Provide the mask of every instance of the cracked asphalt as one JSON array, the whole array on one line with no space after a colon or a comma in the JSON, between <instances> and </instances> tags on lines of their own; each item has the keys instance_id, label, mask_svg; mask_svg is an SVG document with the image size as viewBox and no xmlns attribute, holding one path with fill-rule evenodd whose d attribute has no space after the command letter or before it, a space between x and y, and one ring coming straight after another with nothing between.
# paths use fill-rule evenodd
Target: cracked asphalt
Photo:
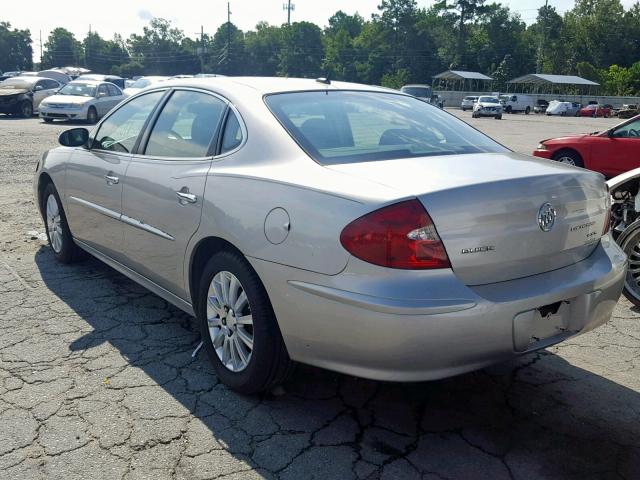
<instances>
[{"instance_id":1,"label":"cracked asphalt","mask_svg":"<svg viewBox=\"0 0 640 480\"><path fill-rule=\"evenodd\" d=\"M189 317L95 259L71 266L56 265L49 248L34 232L44 232L32 198L31 181L37 158L44 149L55 146L57 134L68 126L0 117L0 479L61 479L337 479L640 479L640 312L621 299L611 322L595 331L539 353L481 371L441 381L417 384L392 384L359 379L302 366L284 387L259 397L239 396L219 384L203 353L194 360L190 357L199 337ZM563 130L592 131L612 120L544 119L539 117L509 116L501 122L486 120L473 123L519 151L531 151L539 140Z\"/></svg>"}]
</instances>

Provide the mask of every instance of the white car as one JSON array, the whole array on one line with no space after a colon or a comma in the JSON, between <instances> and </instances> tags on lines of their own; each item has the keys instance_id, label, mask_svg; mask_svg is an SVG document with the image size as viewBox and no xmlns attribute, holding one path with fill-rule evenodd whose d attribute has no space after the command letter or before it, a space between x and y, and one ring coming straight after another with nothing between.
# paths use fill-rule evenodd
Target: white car
<instances>
[{"instance_id":1,"label":"white car","mask_svg":"<svg viewBox=\"0 0 640 480\"><path fill-rule=\"evenodd\" d=\"M533 98L526 95L521 94L513 95L500 95L500 101L503 107L505 113L523 112L528 115L533 110L535 106L535 102Z\"/></svg>"},{"instance_id":2,"label":"white car","mask_svg":"<svg viewBox=\"0 0 640 480\"><path fill-rule=\"evenodd\" d=\"M95 123L125 98L123 92L115 85L109 82L89 81L81 81L77 80L69 83L59 90L57 94L48 98L40 104L40 116L45 122L50 123L57 119L62 120L85 120L91 124Z\"/></svg>"},{"instance_id":3,"label":"white car","mask_svg":"<svg viewBox=\"0 0 640 480\"><path fill-rule=\"evenodd\" d=\"M503 108L498 97L490 96L480 96L475 104L474 104L472 116L473 118L488 117L492 117L498 120L502 119Z\"/></svg>"},{"instance_id":4,"label":"white car","mask_svg":"<svg viewBox=\"0 0 640 480\"><path fill-rule=\"evenodd\" d=\"M462 111L471 110L473 110L473 108L478 99L478 96L468 96L464 97L461 103L461 107Z\"/></svg>"},{"instance_id":5,"label":"white car","mask_svg":"<svg viewBox=\"0 0 640 480\"><path fill-rule=\"evenodd\" d=\"M131 96L137 93L143 89L160 82L166 81L170 78L166 76L148 76L144 77L141 77L134 82L134 83L123 90L124 95L127 97Z\"/></svg>"},{"instance_id":6,"label":"white car","mask_svg":"<svg viewBox=\"0 0 640 480\"><path fill-rule=\"evenodd\" d=\"M549 104L546 110L546 115L573 116L577 115L582 106L580 103L573 102L569 102L553 100Z\"/></svg>"}]
</instances>

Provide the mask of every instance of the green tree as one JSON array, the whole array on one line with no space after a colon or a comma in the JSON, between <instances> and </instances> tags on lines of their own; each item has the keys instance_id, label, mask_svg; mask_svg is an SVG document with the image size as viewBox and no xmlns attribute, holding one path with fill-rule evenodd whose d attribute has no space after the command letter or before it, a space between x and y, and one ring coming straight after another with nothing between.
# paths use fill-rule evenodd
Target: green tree
<instances>
[{"instance_id":1,"label":"green tree","mask_svg":"<svg viewBox=\"0 0 640 480\"><path fill-rule=\"evenodd\" d=\"M155 18L150 21L149 25L144 27L142 35L132 34L128 41L129 50L133 59L145 66L145 75L171 75L181 73L197 73L200 69L200 62L193 47L193 42L186 39L182 30L172 27L171 22L160 18Z\"/></svg>"},{"instance_id":2,"label":"green tree","mask_svg":"<svg viewBox=\"0 0 640 480\"><path fill-rule=\"evenodd\" d=\"M318 26L309 22L298 22L282 27L283 45L280 52L279 59L279 68L278 73L283 76L302 77L317 77L322 75L322 63L324 52L322 41L322 32Z\"/></svg>"},{"instance_id":3,"label":"green tree","mask_svg":"<svg viewBox=\"0 0 640 480\"><path fill-rule=\"evenodd\" d=\"M85 57L85 66L89 69L95 72L103 72L107 73L111 72L114 66L119 66L129 62L129 55L123 40L119 35L114 36L114 40L105 40L96 32L90 32L83 41Z\"/></svg>"},{"instance_id":4,"label":"green tree","mask_svg":"<svg viewBox=\"0 0 640 480\"><path fill-rule=\"evenodd\" d=\"M457 36L456 47L456 56L454 63L460 68L465 68L471 57L467 56L466 51L466 46L468 35L468 24L473 23L477 17L486 11L484 5L486 0L455 0L451 2L447 0L442 0L434 4L435 8L446 12L450 12L456 24Z\"/></svg>"},{"instance_id":5,"label":"green tree","mask_svg":"<svg viewBox=\"0 0 640 480\"><path fill-rule=\"evenodd\" d=\"M282 47L282 33L280 27L270 26L265 22L261 22L256 27L255 31L250 31L245 34L246 72L251 75L266 76L273 76L277 75L278 67L280 60L278 54Z\"/></svg>"},{"instance_id":6,"label":"green tree","mask_svg":"<svg viewBox=\"0 0 640 480\"><path fill-rule=\"evenodd\" d=\"M329 74L335 79L347 81L358 81L358 75L355 62L358 54L355 44L355 39L361 32L364 24L364 20L360 15L356 14L352 16L348 15L340 10L329 19L329 24L324 33L325 56L323 64L323 70Z\"/></svg>"},{"instance_id":7,"label":"green tree","mask_svg":"<svg viewBox=\"0 0 640 480\"><path fill-rule=\"evenodd\" d=\"M10 24L6 22L0 22L0 71L21 70L31 70L33 66L32 56L33 58L32 42L29 30L22 30L12 29Z\"/></svg>"},{"instance_id":8,"label":"green tree","mask_svg":"<svg viewBox=\"0 0 640 480\"><path fill-rule=\"evenodd\" d=\"M72 33L64 28L58 27L53 30L50 34L47 41L44 45L44 51L41 68L45 69L48 68L61 67L81 64L83 59L83 52L82 43L78 41Z\"/></svg>"},{"instance_id":9,"label":"green tree","mask_svg":"<svg viewBox=\"0 0 640 480\"><path fill-rule=\"evenodd\" d=\"M243 73L246 60L245 53L244 34L232 23L226 22L219 27L214 36L211 45L211 55L208 65L208 69L212 72L227 75L239 75Z\"/></svg>"}]
</instances>

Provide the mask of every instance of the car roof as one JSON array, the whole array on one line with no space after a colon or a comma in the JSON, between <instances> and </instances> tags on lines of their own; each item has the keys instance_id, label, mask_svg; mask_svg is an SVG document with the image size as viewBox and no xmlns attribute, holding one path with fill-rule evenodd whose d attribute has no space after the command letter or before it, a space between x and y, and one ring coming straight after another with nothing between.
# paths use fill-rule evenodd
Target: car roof
<instances>
[{"instance_id":1,"label":"car roof","mask_svg":"<svg viewBox=\"0 0 640 480\"><path fill-rule=\"evenodd\" d=\"M46 79L47 78L32 76L13 76L15 77L11 77L7 78L7 80L11 79L12 80L21 80L27 83L34 83L34 84L40 80Z\"/></svg>"},{"instance_id":2,"label":"car roof","mask_svg":"<svg viewBox=\"0 0 640 480\"><path fill-rule=\"evenodd\" d=\"M354 83L332 81L328 84L312 79L276 77L209 77L205 78L172 79L155 86L159 88L164 88L172 86L178 86L210 89L214 91L234 91L243 90L260 96L277 93L311 91L339 90L373 91L405 95L399 91L388 88Z\"/></svg>"},{"instance_id":3,"label":"car roof","mask_svg":"<svg viewBox=\"0 0 640 480\"><path fill-rule=\"evenodd\" d=\"M108 83L110 82L105 82L101 80L85 79L77 79L70 82L68 83L72 85L79 84L86 84L90 85L97 86L104 83Z\"/></svg>"}]
</instances>

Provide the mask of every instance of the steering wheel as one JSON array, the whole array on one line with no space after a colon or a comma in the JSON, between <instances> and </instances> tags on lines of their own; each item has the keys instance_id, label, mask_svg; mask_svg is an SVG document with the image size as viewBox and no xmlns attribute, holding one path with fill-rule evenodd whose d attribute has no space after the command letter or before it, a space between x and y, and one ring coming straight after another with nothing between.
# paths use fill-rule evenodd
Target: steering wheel
<instances>
[{"instance_id":1,"label":"steering wheel","mask_svg":"<svg viewBox=\"0 0 640 480\"><path fill-rule=\"evenodd\" d=\"M628 132L628 137L640 137L640 133L638 130L634 129L629 129Z\"/></svg>"},{"instance_id":2,"label":"steering wheel","mask_svg":"<svg viewBox=\"0 0 640 480\"><path fill-rule=\"evenodd\" d=\"M169 133L172 134L176 137L181 140L185 140L184 139L179 133L178 134L175 130L171 129L170 128Z\"/></svg>"}]
</instances>

